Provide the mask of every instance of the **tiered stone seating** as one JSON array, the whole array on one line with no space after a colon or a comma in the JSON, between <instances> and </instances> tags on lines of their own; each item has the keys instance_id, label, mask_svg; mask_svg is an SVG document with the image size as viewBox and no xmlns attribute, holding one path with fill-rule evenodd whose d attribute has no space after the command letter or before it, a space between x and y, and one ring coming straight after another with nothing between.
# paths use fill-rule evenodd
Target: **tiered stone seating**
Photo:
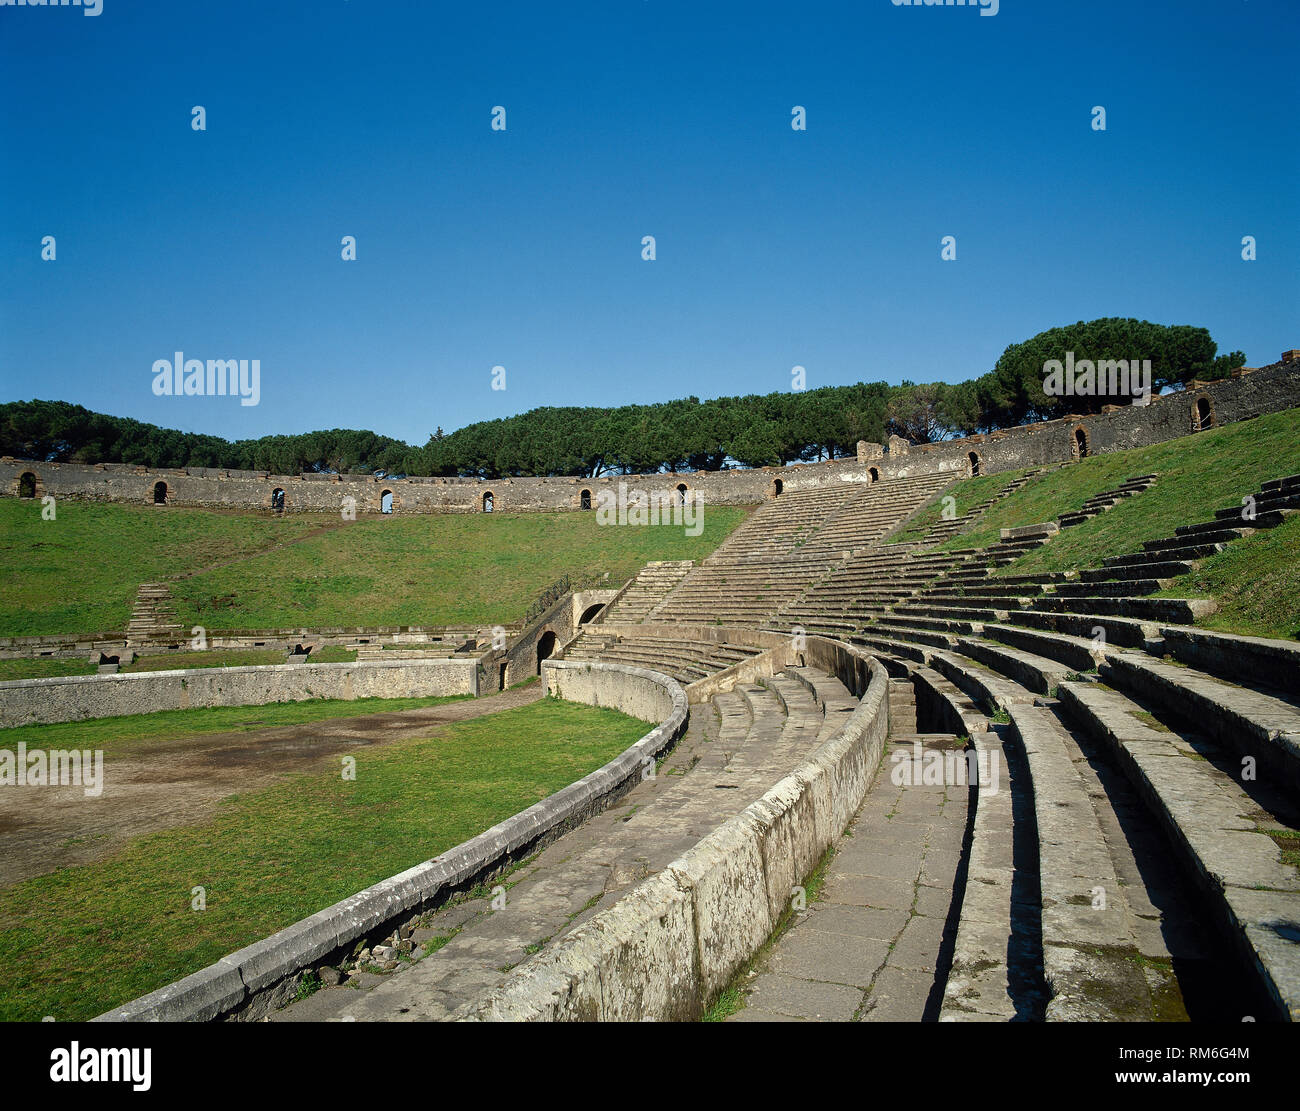
<instances>
[{"instance_id":1,"label":"tiered stone seating","mask_svg":"<svg viewBox=\"0 0 1300 1111\"><path fill-rule=\"evenodd\" d=\"M973 507L961 516L950 519L941 519L925 534L923 542L927 544L940 544L966 529L980 519L994 505L1009 496L1047 468L1039 468L1009 482L990 497Z\"/></svg>"},{"instance_id":2,"label":"tiered stone seating","mask_svg":"<svg viewBox=\"0 0 1300 1111\"><path fill-rule=\"evenodd\" d=\"M1248 1009L1300 1018L1300 940L1285 923L1300 921L1300 871L1282 855L1300 842L1300 646L1159 623L1161 609L1116 617L1112 605L1173 602L1199 612L1201 600L1147 599L1148 579L1100 576L1163 562L1174 572L1205 553L1196 539L1211 534L1216 547L1245 531L1223 511L1212 521L1179 529L1173 538L1147 543L1145 554L1171 552L1176 560L1127 557L1065 581L1029 576L991 581L986 590L1043 590L1026 607L939 629L911 627L894 619L871 624L860 640L898 665L938 670L989 714L1000 710L1029 763L1042 906L1041 943L1051 1019L1137 1019L1153 1017L1151 982L1135 973L1141 961L1187 959L1187 954L1159 948L1191 919L1216 926L1219 947L1233 948L1255 996ZM987 941L988 892L968 888L970 920L948 986L944 1017L1010 1017ZM1118 819L1120 789L1133 793L1176 855L1196 903L1175 913L1165 900L1145 893L1127 865L1124 847L1132 832ZM1274 482L1250 526L1271 528L1295 510L1300 479ZM1101 584L1113 588L1112 594L1084 594ZM1013 599L985 594L996 607Z\"/></svg>"},{"instance_id":3,"label":"tiered stone seating","mask_svg":"<svg viewBox=\"0 0 1300 1111\"><path fill-rule=\"evenodd\" d=\"M825 576L834 566L834 560L824 559L759 561L751 563L715 563L708 561L693 570L646 618L651 621L733 624L760 627L784 605L796 598L812 583Z\"/></svg>"},{"instance_id":4,"label":"tiered stone seating","mask_svg":"<svg viewBox=\"0 0 1300 1111\"><path fill-rule=\"evenodd\" d=\"M909 478L890 480L865 487L837 512L827 518L823 524L796 543L799 553L804 559L822 555L836 555L862 548L879 540L928 502L932 497L954 483L956 476L950 472Z\"/></svg>"},{"instance_id":5,"label":"tiered stone seating","mask_svg":"<svg viewBox=\"0 0 1300 1111\"><path fill-rule=\"evenodd\" d=\"M1062 528L1070 527L1080 524L1094 516L1110 509L1124 499L1142 492L1154 483L1156 476L1152 474L1129 477L1121 486L1094 496L1087 500L1079 511L1063 514L1059 522Z\"/></svg>"},{"instance_id":6,"label":"tiered stone seating","mask_svg":"<svg viewBox=\"0 0 1300 1111\"><path fill-rule=\"evenodd\" d=\"M760 648L724 643L718 644L663 637L631 635L622 630L604 629L588 627L566 646L562 657L569 660L599 660L605 662L618 662L659 671L687 684L714 674L761 652Z\"/></svg>"},{"instance_id":7,"label":"tiered stone seating","mask_svg":"<svg viewBox=\"0 0 1300 1111\"><path fill-rule=\"evenodd\" d=\"M271 1015L272 1021L400 1019L407 1021L447 1019L504 980L514 965L562 940L568 933L613 904L768 791L837 730L857 701L837 679L811 668L791 668L759 685L743 684L693 710L687 734L653 776L647 776L619 803L565 834L511 874L509 913L494 913L488 896L455 903L433 914L414 939L452 935L443 947L387 977L357 977L357 985L325 988Z\"/></svg>"},{"instance_id":8,"label":"tiered stone seating","mask_svg":"<svg viewBox=\"0 0 1300 1111\"><path fill-rule=\"evenodd\" d=\"M692 560L678 561L654 561L647 563L629 584L594 619L594 624L602 624L611 621L618 624L639 622L683 579L694 565Z\"/></svg>"},{"instance_id":9,"label":"tiered stone seating","mask_svg":"<svg viewBox=\"0 0 1300 1111\"><path fill-rule=\"evenodd\" d=\"M897 526L955 479L953 475L894 480L865 486L794 491L766 504L645 616L647 620L763 625L859 549L864 549Z\"/></svg>"}]
</instances>

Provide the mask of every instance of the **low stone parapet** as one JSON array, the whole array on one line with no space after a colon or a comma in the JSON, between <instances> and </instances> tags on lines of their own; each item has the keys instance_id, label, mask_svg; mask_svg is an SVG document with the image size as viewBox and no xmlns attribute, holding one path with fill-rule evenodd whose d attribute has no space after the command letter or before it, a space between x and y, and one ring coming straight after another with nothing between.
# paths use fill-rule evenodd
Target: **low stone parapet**
<instances>
[{"instance_id":1,"label":"low stone parapet","mask_svg":"<svg viewBox=\"0 0 1300 1111\"><path fill-rule=\"evenodd\" d=\"M548 689L571 701L610 707L658 724L634 744L594 772L445 853L383 881L176 982L97 1017L96 1021L209 1021L225 1017L258 1018L291 999L303 972L353 949L359 940L387 934L455 895L489 879L614 802L640 780L644 766L672 746L687 728L689 712L684 690L671 678L651 671L609 664L552 662L547 665Z\"/></svg>"},{"instance_id":2,"label":"low stone parapet","mask_svg":"<svg viewBox=\"0 0 1300 1111\"><path fill-rule=\"evenodd\" d=\"M401 660L183 669L167 671L56 677L0 682L0 728L84 720L199 707L241 706L314 699L396 698L478 694L476 660L466 659Z\"/></svg>"}]
</instances>

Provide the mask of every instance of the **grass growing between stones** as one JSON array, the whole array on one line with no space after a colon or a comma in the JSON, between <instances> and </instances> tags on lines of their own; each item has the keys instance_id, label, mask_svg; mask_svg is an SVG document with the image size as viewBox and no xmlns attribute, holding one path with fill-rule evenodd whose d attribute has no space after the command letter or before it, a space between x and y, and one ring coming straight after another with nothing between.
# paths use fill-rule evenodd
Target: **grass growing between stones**
<instances>
[{"instance_id":1,"label":"grass growing between stones","mask_svg":"<svg viewBox=\"0 0 1300 1111\"><path fill-rule=\"evenodd\" d=\"M1143 541L1171 535L1176 527L1211 519L1217 509L1239 504L1242 497L1256 491L1264 481L1300 471L1300 409L1291 409L1140 449L1089 457L1073 465L1045 472L995 506L973 529L950 540L943 547L983 546L998 542L1000 528L1041 523L1079 509L1089 497L1120 485L1127 477L1153 472L1159 475L1155 485L1080 525L1072 527L999 572L1016 575L1096 566L1106 557L1140 550Z\"/></svg>"},{"instance_id":2,"label":"grass growing between stones","mask_svg":"<svg viewBox=\"0 0 1300 1111\"><path fill-rule=\"evenodd\" d=\"M0 1020L82 1020L164 985L376 882L459 844L595 769L644 735L649 725L616 712L547 699L521 708L441 728L426 738L393 742L379 749L356 751L356 780L344 780L335 772L297 775L261 792L225 799L213 821L137 838L107 860L33 878L0 892ZM195 886L206 890L206 910L190 909Z\"/></svg>"},{"instance_id":3,"label":"grass growing between stones","mask_svg":"<svg viewBox=\"0 0 1300 1111\"><path fill-rule=\"evenodd\" d=\"M790 903L786 908L772 933L749 961L745 962L730 982L700 1019L704 1022L722 1022L747 1006L747 994L745 990L754 972L764 964L779 941L797 922L801 913ZM805 907L819 901L830 865L836 854L836 847L831 845L803 883Z\"/></svg>"},{"instance_id":4,"label":"grass growing between stones","mask_svg":"<svg viewBox=\"0 0 1300 1111\"><path fill-rule=\"evenodd\" d=\"M1233 633L1285 639L1300 639L1300 518L1293 517L1278 527L1247 536L1226 546L1225 550L1204 560L1193 572L1177 579L1156 597L1213 597L1220 603L1218 612L1196 622L1200 626Z\"/></svg>"},{"instance_id":5,"label":"grass growing between stones","mask_svg":"<svg viewBox=\"0 0 1300 1111\"><path fill-rule=\"evenodd\" d=\"M951 495L955 501L955 517L961 517L983 502L995 496L1016 479L1028 473L1033 467L967 479L946 491L944 495ZM944 494L936 501L916 514L908 523L907 527L887 539L886 544L920 542L943 518Z\"/></svg>"}]
</instances>

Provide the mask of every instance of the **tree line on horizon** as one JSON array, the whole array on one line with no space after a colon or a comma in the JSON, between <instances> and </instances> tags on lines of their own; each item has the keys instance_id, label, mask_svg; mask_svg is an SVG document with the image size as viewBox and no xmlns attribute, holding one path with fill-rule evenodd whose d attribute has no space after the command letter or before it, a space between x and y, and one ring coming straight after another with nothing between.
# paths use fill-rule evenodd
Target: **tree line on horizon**
<instances>
[{"instance_id":1,"label":"tree line on horizon","mask_svg":"<svg viewBox=\"0 0 1300 1111\"><path fill-rule=\"evenodd\" d=\"M1246 362L1241 351L1216 357L1217 346L1206 329L1187 325L1167 326L1132 319L1108 318L1047 330L1024 342L1008 346L990 373L961 383L869 383L701 401L695 397L608 409L593 407L541 407L516 416L472 423L449 434L438 428L421 448L366 430L341 429L232 441L97 413L67 402L34 400L0 404L0 454L45 461L127 463L159 468L207 467L280 473L372 473L475 477L630 474L767 466L853 456L858 440L882 442L892 433L922 444L1129 403L1133 398L1095 394L1060 397L1044 393L1044 365L1072 353L1075 360L1151 360L1153 393L1185 387L1189 381L1222 379Z\"/></svg>"}]
</instances>

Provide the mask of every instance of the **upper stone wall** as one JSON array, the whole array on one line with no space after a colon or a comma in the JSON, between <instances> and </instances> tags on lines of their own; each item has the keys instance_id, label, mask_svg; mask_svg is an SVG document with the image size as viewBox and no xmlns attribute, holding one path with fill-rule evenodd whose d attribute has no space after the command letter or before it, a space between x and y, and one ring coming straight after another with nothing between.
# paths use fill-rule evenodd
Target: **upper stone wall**
<instances>
[{"instance_id":1,"label":"upper stone wall","mask_svg":"<svg viewBox=\"0 0 1300 1111\"><path fill-rule=\"evenodd\" d=\"M860 444L857 459L750 470L633 476L474 479L453 477L381 479L366 475L276 475L265 472L205 469L156 469L126 464L41 463L0 457L0 496L19 496L24 473L35 475L35 495L153 505L156 484L166 484L166 505L273 510L273 493L283 491L285 512L342 512L350 496L358 515L381 513L384 493L391 492L394 514L481 512L489 494L495 511L554 511L583 509L584 491L594 509L601 490L617 491L621 482L630 490L668 494L682 487L698 493L707 505L754 505L785 492L837 482L867 482L950 471L969 475L974 453L981 474L1077 459L1082 442L1088 454L1101 454L1167 441L1196 431L1199 401L1208 403L1211 424L1217 426L1300 405L1300 357L1289 351L1290 359L1219 382L1153 398L1148 406L1127 406L1088 416L1070 417L929 445L909 445L892 437L887 451L875 444Z\"/></svg>"}]
</instances>

